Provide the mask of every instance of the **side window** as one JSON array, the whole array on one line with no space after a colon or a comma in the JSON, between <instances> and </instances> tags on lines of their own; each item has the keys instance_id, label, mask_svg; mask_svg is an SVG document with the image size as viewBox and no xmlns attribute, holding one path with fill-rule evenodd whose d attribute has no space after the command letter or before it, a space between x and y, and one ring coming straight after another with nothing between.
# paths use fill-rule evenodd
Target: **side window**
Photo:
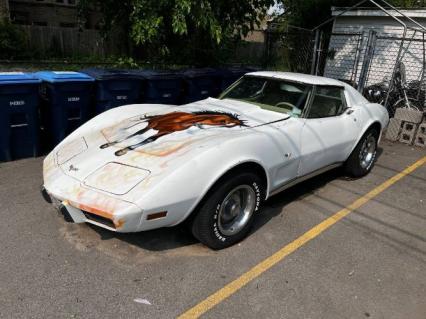
<instances>
[{"instance_id":1,"label":"side window","mask_svg":"<svg viewBox=\"0 0 426 319\"><path fill-rule=\"evenodd\" d=\"M341 114L345 107L345 103L344 94L343 88L335 87L321 86L317 86L313 97L312 102L307 118L323 118L336 116Z\"/></svg>"}]
</instances>

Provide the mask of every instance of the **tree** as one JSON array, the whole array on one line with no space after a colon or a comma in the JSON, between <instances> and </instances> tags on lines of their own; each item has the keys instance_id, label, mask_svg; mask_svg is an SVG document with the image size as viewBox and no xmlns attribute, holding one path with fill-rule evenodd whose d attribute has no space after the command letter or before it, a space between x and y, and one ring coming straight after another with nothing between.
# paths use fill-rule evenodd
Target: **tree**
<instances>
[{"instance_id":1,"label":"tree","mask_svg":"<svg viewBox=\"0 0 426 319\"><path fill-rule=\"evenodd\" d=\"M244 36L264 19L268 9L274 4L275 0L125 0L121 1L111 0L80 0L80 7L83 13L86 8L95 7L101 11L103 18L103 32L109 32L117 28L123 29L132 44L141 57L153 56L162 57L186 57L191 56L199 61L215 58L214 52L220 47L224 47L231 42Z\"/></svg>"}]
</instances>

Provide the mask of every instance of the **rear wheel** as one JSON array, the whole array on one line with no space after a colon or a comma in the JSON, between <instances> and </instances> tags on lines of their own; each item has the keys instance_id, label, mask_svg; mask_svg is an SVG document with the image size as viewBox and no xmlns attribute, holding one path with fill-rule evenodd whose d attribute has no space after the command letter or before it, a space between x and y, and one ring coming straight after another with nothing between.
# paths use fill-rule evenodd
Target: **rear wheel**
<instances>
[{"instance_id":1,"label":"rear wheel","mask_svg":"<svg viewBox=\"0 0 426 319\"><path fill-rule=\"evenodd\" d=\"M377 145L378 141L379 133L376 129L371 128L366 132L357 145L349 157L345 164L345 169L348 174L354 177L361 177L369 173L374 165L376 159L377 151Z\"/></svg>"},{"instance_id":2,"label":"rear wheel","mask_svg":"<svg viewBox=\"0 0 426 319\"><path fill-rule=\"evenodd\" d=\"M194 236L204 244L213 249L222 249L230 246L242 240L249 232L253 222L254 216L259 209L264 195L262 181L256 174L244 172L240 172L215 185L201 205L196 215L193 220L191 229Z\"/></svg>"}]
</instances>

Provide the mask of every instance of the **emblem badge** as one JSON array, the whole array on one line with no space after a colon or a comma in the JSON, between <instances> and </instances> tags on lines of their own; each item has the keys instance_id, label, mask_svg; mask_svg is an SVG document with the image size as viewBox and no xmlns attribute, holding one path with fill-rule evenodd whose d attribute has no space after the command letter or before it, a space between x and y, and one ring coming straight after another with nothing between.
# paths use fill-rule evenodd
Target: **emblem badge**
<instances>
[{"instance_id":1,"label":"emblem badge","mask_svg":"<svg viewBox=\"0 0 426 319\"><path fill-rule=\"evenodd\" d=\"M73 165L70 165L69 168L70 173L71 171L75 171L75 172L79 170L78 168Z\"/></svg>"}]
</instances>

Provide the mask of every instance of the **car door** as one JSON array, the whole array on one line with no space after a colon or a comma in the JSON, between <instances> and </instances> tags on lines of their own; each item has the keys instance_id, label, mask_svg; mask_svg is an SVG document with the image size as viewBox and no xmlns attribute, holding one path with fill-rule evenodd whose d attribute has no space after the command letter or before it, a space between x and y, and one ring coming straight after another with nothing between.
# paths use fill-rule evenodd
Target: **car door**
<instances>
[{"instance_id":1,"label":"car door","mask_svg":"<svg viewBox=\"0 0 426 319\"><path fill-rule=\"evenodd\" d=\"M333 164L344 162L347 158L358 136L359 129L356 117L356 112L348 103L346 96L344 87L330 86L316 86L310 100L309 105L304 116L305 117L301 137L301 158L298 175L303 176Z\"/></svg>"},{"instance_id":2,"label":"car door","mask_svg":"<svg viewBox=\"0 0 426 319\"><path fill-rule=\"evenodd\" d=\"M277 165L271 175L272 178L271 183L272 189L276 189L289 182L297 178L300 164L301 154L301 136L304 124L304 118L290 118L287 120L273 124L272 124L270 128L272 132L271 136L281 152L281 159L277 160Z\"/></svg>"}]
</instances>

